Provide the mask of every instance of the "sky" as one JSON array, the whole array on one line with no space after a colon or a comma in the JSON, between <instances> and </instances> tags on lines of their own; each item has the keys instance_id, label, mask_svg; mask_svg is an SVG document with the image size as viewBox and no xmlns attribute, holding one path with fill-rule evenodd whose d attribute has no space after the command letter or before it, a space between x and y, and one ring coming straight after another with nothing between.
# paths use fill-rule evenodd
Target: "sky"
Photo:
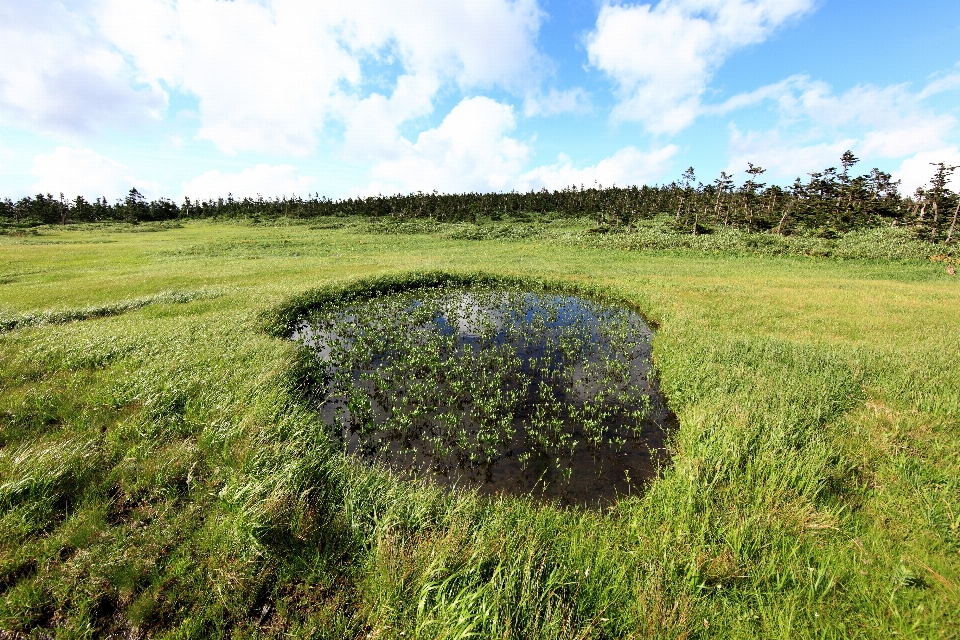
<instances>
[{"instance_id":1,"label":"sky","mask_svg":"<svg viewBox=\"0 0 960 640\"><path fill-rule=\"evenodd\" d=\"M691 165L700 181L711 182L723 170L743 181L748 162L765 168L764 181L781 185L838 163L848 148L859 157L861 174L875 167L893 174L906 194L930 180L932 161L960 165L960 2L949 0L664 0L655 3L571 0L0 0L0 198L46 193L115 200L134 187L150 198L318 195L333 198L428 191L459 192L670 183Z\"/></svg>"}]
</instances>

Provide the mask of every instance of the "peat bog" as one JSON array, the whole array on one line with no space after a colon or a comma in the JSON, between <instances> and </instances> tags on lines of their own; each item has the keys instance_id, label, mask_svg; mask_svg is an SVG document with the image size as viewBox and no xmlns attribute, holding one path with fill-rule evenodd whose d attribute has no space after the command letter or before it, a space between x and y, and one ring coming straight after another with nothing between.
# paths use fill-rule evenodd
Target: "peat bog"
<instances>
[{"instance_id":1,"label":"peat bog","mask_svg":"<svg viewBox=\"0 0 960 640\"><path fill-rule=\"evenodd\" d=\"M641 489L664 459L663 439L672 417L654 379L650 356L652 331L637 312L572 295L478 287L422 289L315 312L297 325L292 337L312 349L321 372L307 396L348 452L404 474L425 477L444 486L470 486L485 494L512 493L568 505L602 507Z\"/></svg>"}]
</instances>

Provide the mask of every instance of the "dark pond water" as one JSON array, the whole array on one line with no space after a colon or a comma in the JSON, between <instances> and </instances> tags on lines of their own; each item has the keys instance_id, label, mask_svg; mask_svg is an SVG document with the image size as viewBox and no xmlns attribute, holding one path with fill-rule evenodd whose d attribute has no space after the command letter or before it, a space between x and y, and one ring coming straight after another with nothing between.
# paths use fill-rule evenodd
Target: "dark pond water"
<instances>
[{"instance_id":1,"label":"dark pond water","mask_svg":"<svg viewBox=\"0 0 960 640\"><path fill-rule=\"evenodd\" d=\"M346 308L318 312L299 326L291 337L313 348L328 378L309 394L321 416L349 452L377 464L448 486L471 486L486 494L511 493L569 505L599 507L641 490L664 457L663 438L673 419L652 375L650 356L651 330L637 313L575 297L491 290L429 290L379 298Z\"/></svg>"}]
</instances>

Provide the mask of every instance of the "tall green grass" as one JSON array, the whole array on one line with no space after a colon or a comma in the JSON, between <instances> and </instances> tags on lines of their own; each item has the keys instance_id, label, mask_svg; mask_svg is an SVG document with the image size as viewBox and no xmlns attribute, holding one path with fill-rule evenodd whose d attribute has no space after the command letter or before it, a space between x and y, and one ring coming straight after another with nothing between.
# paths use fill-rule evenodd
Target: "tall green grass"
<instances>
[{"instance_id":1,"label":"tall green grass","mask_svg":"<svg viewBox=\"0 0 960 640\"><path fill-rule=\"evenodd\" d=\"M0 305L11 315L115 305L167 291L214 290L223 295L186 301L163 300L119 314L20 327L0 334L0 630L36 636L493 638L734 637L955 637L960 624L960 387L956 358L960 348L960 285L937 263L912 258L901 263L708 253L683 249L630 251L543 241L459 240L437 236L367 234L362 229L192 224L151 234L119 234L107 228L59 233L42 246L16 238L0 238L0 254L11 280L0 287ZM464 491L450 493L358 463L345 455L301 397L306 364L277 330L318 300L407 285L418 278L460 279L479 269L504 279L530 278L628 301L660 326L654 341L654 362L680 424L672 439L672 460L646 490L601 513L538 506L520 498L486 499Z\"/></svg>"}]
</instances>

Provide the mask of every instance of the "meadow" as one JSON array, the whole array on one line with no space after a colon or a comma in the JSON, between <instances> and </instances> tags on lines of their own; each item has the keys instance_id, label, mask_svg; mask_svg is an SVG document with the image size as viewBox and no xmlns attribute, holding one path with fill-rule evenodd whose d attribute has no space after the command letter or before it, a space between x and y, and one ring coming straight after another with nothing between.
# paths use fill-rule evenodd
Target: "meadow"
<instances>
[{"instance_id":1,"label":"meadow","mask_svg":"<svg viewBox=\"0 0 960 640\"><path fill-rule=\"evenodd\" d=\"M668 237L653 227L626 235L590 234L574 220L528 225L445 225L413 221L410 228L316 218L303 220L64 225L0 235L0 637L662 638L957 638L960 631L960 284L945 268L955 252L871 230L833 240L732 232ZM670 459L645 490L599 512L443 488L397 476L344 454L302 393L310 368L297 344L282 337L277 323L309 300L438 277L471 278L478 272L630 302L656 329L651 348L661 387L680 425L669 437Z\"/></svg>"}]
</instances>

